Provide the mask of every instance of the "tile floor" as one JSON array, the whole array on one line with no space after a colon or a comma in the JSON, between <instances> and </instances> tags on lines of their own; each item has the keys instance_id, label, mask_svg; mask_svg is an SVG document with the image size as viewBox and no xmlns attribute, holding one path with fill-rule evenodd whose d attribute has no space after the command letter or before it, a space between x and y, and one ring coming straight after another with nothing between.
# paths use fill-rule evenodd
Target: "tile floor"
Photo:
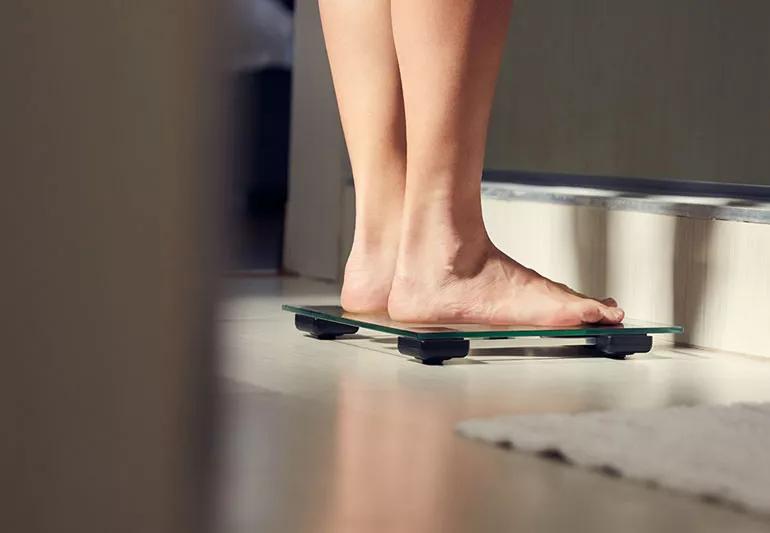
<instances>
[{"instance_id":1,"label":"tile floor","mask_svg":"<svg viewBox=\"0 0 770 533\"><path fill-rule=\"evenodd\" d=\"M220 316L224 419L221 425L220 528L223 533L364 532L608 531L720 531L743 532L770 531L770 518L757 517L681 495L469 441L453 433L454 423L467 418L506 413L567 412L615 408L646 408L678 404L727 403L738 401L770 401L770 359L656 345L652 352L626 361L566 356L557 350L514 356L497 341L476 341L470 358L451 362L443 367L425 367L398 353L392 338L362 330L350 339L319 342L293 329L293 316L280 310L280 303L336 303L336 289L332 285L295 278L253 278L229 280Z\"/></svg>"}]
</instances>

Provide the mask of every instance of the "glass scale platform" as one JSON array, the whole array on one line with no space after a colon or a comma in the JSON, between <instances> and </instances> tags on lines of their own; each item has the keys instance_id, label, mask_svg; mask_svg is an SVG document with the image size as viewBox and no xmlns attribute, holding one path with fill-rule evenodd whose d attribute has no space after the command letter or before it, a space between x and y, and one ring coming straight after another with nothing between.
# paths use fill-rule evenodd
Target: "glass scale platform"
<instances>
[{"instance_id":1,"label":"glass scale platform","mask_svg":"<svg viewBox=\"0 0 770 533\"><path fill-rule=\"evenodd\" d=\"M585 324L577 326L557 327L499 325L479 324L417 324L392 321L386 314L353 314L345 312L340 306L318 305L283 305L281 309L295 314L295 327L318 339L329 340L345 335L355 333L361 328L397 335L399 352L414 357L424 364L439 365L448 359L465 357L470 349L469 339L505 339L525 337L558 338L570 339L581 338L590 346L595 355L619 359L635 353L646 353L652 348L652 334L682 333L683 327L631 320L618 325Z\"/></svg>"}]
</instances>

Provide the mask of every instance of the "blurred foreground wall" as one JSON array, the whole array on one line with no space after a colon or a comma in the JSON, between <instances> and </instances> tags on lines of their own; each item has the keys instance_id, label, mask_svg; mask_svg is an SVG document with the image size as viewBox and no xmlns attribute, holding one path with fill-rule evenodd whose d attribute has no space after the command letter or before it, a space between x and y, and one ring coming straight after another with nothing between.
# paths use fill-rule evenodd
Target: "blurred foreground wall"
<instances>
[{"instance_id":1,"label":"blurred foreground wall","mask_svg":"<svg viewBox=\"0 0 770 533\"><path fill-rule=\"evenodd\" d=\"M5 0L0 6L0 165L1 321L0 419L3 427L0 442L1 499L0 532L194 532L205 528L206 433L209 420L209 372L212 362L210 321L216 193L209 181L217 176L216 76L213 70L216 18L209 3L197 0L124 1L76 0L68 2Z\"/></svg>"}]
</instances>

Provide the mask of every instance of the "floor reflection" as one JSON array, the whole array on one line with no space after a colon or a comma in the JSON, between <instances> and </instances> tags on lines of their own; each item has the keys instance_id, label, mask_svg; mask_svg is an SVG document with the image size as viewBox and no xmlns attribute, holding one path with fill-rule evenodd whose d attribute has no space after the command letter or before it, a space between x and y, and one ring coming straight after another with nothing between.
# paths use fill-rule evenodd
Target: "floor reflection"
<instances>
[{"instance_id":1,"label":"floor reflection","mask_svg":"<svg viewBox=\"0 0 770 533\"><path fill-rule=\"evenodd\" d=\"M518 505L530 510L528 520L544 511L553 503L548 494L551 480L529 470L522 470L520 482L513 486L505 484L489 455L468 453L468 447L483 445L469 442L454 434L453 428L468 391L457 389L453 400L442 407L438 405L436 394L415 387L414 380L402 387L392 381L382 384L381 390L371 390L370 384L348 377L340 380L336 408L334 465L331 470L329 507L324 513L321 531L355 531L374 521L385 531L455 531L465 523L482 524L488 510L490 495L508 492ZM563 402L563 398L555 397L554 404Z\"/></svg>"}]
</instances>

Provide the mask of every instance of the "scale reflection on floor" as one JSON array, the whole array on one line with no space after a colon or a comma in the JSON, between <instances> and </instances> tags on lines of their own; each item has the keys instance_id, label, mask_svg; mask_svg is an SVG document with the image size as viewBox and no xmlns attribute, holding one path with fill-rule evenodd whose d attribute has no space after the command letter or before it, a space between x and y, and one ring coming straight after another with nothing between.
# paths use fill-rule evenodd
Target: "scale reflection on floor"
<instances>
[{"instance_id":1,"label":"scale reflection on floor","mask_svg":"<svg viewBox=\"0 0 770 533\"><path fill-rule=\"evenodd\" d=\"M403 354L413 356L425 364L438 365L449 359L468 356L471 339L550 338L565 340L565 344L580 339L592 355L621 359L631 354L647 352L652 348L652 334L681 333L683 327L627 319L623 324L615 325L587 324L566 327L471 324L413 324L393 321L385 314L348 314L340 306L284 305L283 309L295 314L296 328L318 339L327 340L355 333L361 328L392 334L398 336L398 350Z\"/></svg>"}]
</instances>

